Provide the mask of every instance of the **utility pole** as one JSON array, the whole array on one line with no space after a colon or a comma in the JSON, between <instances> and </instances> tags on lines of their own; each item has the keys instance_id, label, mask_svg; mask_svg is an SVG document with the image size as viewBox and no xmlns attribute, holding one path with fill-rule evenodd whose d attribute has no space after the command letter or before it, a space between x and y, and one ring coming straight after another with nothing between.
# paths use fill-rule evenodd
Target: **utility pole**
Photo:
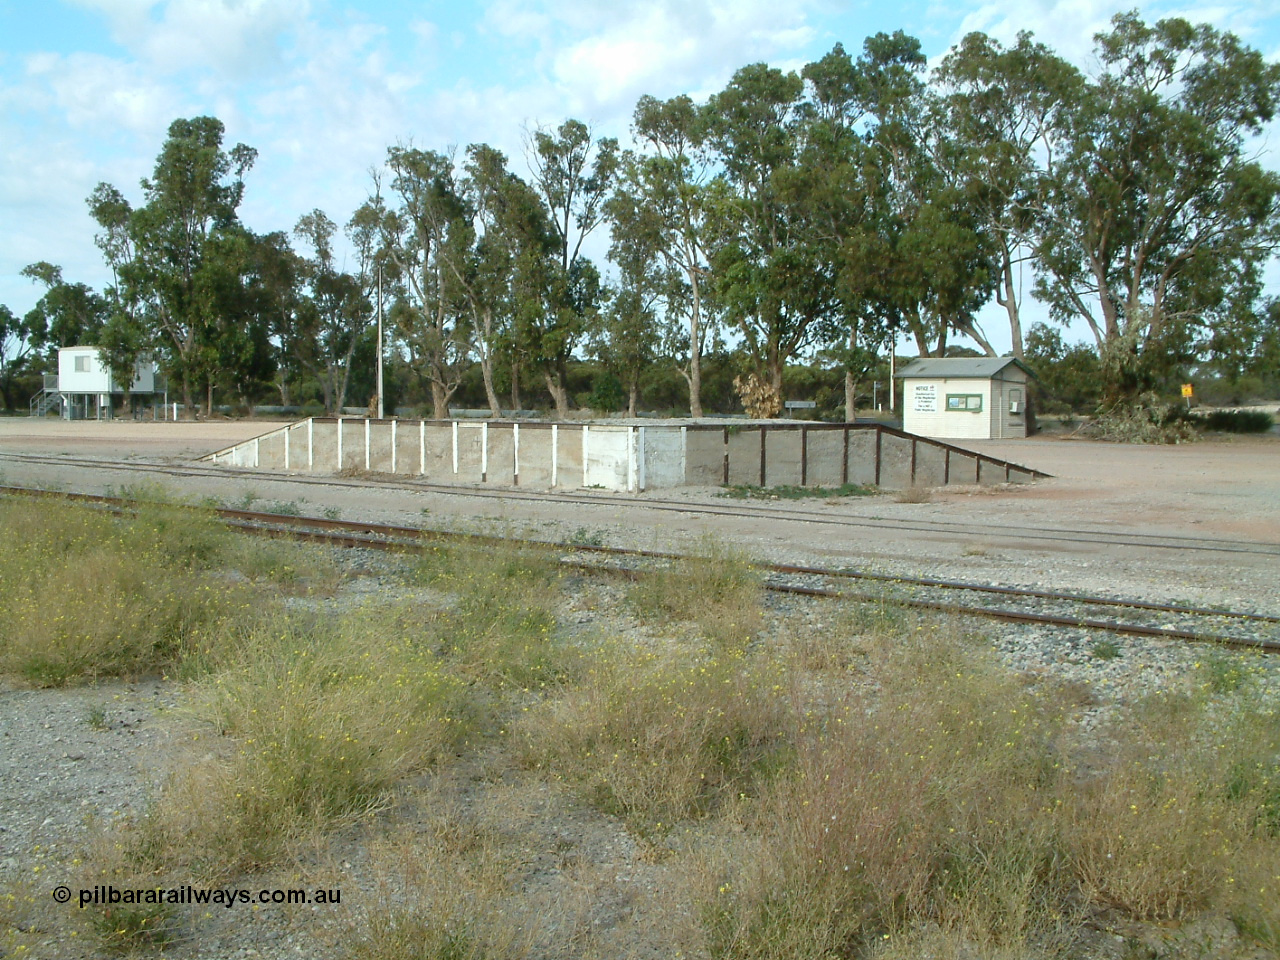
<instances>
[{"instance_id":1,"label":"utility pole","mask_svg":"<svg viewBox=\"0 0 1280 960\"><path fill-rule=\"evenodd\" d=\"M378 272L377 301L377 336L378 340L377 355L377 371L376 382L377 404L377 416L379 420L384 419L383 376L383 316L382 293L382 269L379 263Z\"/></svg>"},{"instance_id":2,"label":"utility pole","mask_svg":"<svg viewBox=\"0 0 1280 960\"><path fill-rule=\"evenodd\" d=\"M895 409L895 396L896 392L894 379L896 372L896 331L891 341L890 376L888 384L889 400L889 408L892 413Z\"/></svg>"}]
</instances>

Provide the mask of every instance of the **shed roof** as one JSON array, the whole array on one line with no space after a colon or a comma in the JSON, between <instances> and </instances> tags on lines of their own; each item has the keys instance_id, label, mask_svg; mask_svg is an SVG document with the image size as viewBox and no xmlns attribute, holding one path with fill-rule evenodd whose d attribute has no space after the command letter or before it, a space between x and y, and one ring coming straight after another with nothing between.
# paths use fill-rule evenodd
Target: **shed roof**
<instances>
[{"instance_id":1,"label":"shed roof","mask_svg":"<svg viewBox=\"0 0 1280 960\"><path fill-rule=\"evenodd\" d=\"M1029 376L1034 377L1034 373L1021 361L1013 357L979 357L975 358L920 358L910 361L896 372L896 378L931 378L935 377L956 378L992 378L1011 365L1017 366Z\"/></svg>"}]
</instances>

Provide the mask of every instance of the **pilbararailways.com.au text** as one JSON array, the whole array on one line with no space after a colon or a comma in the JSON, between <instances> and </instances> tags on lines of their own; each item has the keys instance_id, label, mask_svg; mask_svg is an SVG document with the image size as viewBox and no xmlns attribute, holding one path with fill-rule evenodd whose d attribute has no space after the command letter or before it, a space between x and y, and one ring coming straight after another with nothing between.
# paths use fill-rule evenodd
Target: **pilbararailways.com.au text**
<instances>
[{"instance_id":1,"label":"pilbararailways.com.au text","mask_svg":"<svg viewBox=\"0 0 1280 960\"><path fill-rule=\"evenodd\" d=\"M341 890L336 888L298 889L278 889L202 888L184 885L174 887L136 888L120 888L110 885L99 885L78 891L80 906L128 904L183 905L216 905L228 908L239 906L288 904L296 905L341 904Z\"/></svg>"}]
</instances>

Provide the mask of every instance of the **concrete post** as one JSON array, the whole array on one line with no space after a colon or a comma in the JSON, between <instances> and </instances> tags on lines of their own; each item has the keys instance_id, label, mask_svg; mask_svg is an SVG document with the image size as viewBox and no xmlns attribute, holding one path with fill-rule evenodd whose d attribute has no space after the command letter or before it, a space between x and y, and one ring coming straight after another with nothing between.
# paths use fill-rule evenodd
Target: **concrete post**
<instances>
[{"instance_id":1,"label":"concrete post","mask_svg":"<svg viewBox=\"0 0 1280 960\"><path fill-rule=\"evenodd\" d=\"M641 426L638 430L638 475L637 486L639 491L644 491L646 488L646 440L645 427Z\"/></svg>"}]
</instances>

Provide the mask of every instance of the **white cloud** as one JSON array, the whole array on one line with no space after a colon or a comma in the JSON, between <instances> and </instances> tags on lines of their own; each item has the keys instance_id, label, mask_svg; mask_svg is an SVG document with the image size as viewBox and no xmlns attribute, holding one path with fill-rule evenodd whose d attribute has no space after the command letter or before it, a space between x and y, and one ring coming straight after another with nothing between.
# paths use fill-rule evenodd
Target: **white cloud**
<instances>
[{"instance_id":1,"label":"white cloud","mask_svg":"<svg viewBox=\"0 0 1280 960\"><path fill-rule=\"evenodd\" d=\"M630 0L610 5L580 0L551 4L536 0L500 0L489 8L485 21L509 36L525 37L539 50L535 62L542 76L554 84L566 99L566 110L598 116L627 115L640 95L648 93L667 97L677 92L704 94L719 88L742 64L792 55L815 39L816 31L808 24L808 3L779 4L774 0L703 0L696 2Z\"/></svg>"},{"instance_id":2,"label":"white cloud","mask_svg":"<svg viewBox=\"0 0 1280 960\"><path fill-rule=\"evenodd\" d=\"M112 37L133 54L166 72L184 71L198 65L229 76L253 76L267 71L280 61L280 42L284 36L305 22L310 9L306 0L117 0L74 0L77 4L107 17Z\"/></svg>"},{"instance_id":3,"label":"white cloud","mask_svg":"<svg viewBox=\"0 0 1280 960\"><path fill-rule=\"evenodd\" d=\"M956 43L967 33L980 29L1007 45L1014 43L1019 31L1031 31L1038 41L1045 43L1066 59L1086 69L1096 68L1093 52L1095 34L1110 31L1112 17L1125 6L1110 0L993 0L979 6L964 17L951 39ZM1194 23L1209 23L1218 29L1235 33L1247 43L1257 42L1264 21L1276 19L1271 0L1240 0L1235 3L1193 7L1180 6L1174 3L1135 3L1139 15L1149 23L1167 18L1180 17Z\"/></svg>"},{"instance_id":4,"label":"white cloud","mask_svg":"<svg viewBox=\"0 0 1280 960\"><path fill-rule=\"evenodd\" d=\"M157 129L163 130L169 121L180 112L183 97L173 88L157 83L149 73L137 65L97 54L73 53L68 55L42 54L31 56L26 63L26 82L21 86L28 96L57 110L70 126L98 133L116 135L123 131L152 136Z\"/></svg>"}]
</instances>

